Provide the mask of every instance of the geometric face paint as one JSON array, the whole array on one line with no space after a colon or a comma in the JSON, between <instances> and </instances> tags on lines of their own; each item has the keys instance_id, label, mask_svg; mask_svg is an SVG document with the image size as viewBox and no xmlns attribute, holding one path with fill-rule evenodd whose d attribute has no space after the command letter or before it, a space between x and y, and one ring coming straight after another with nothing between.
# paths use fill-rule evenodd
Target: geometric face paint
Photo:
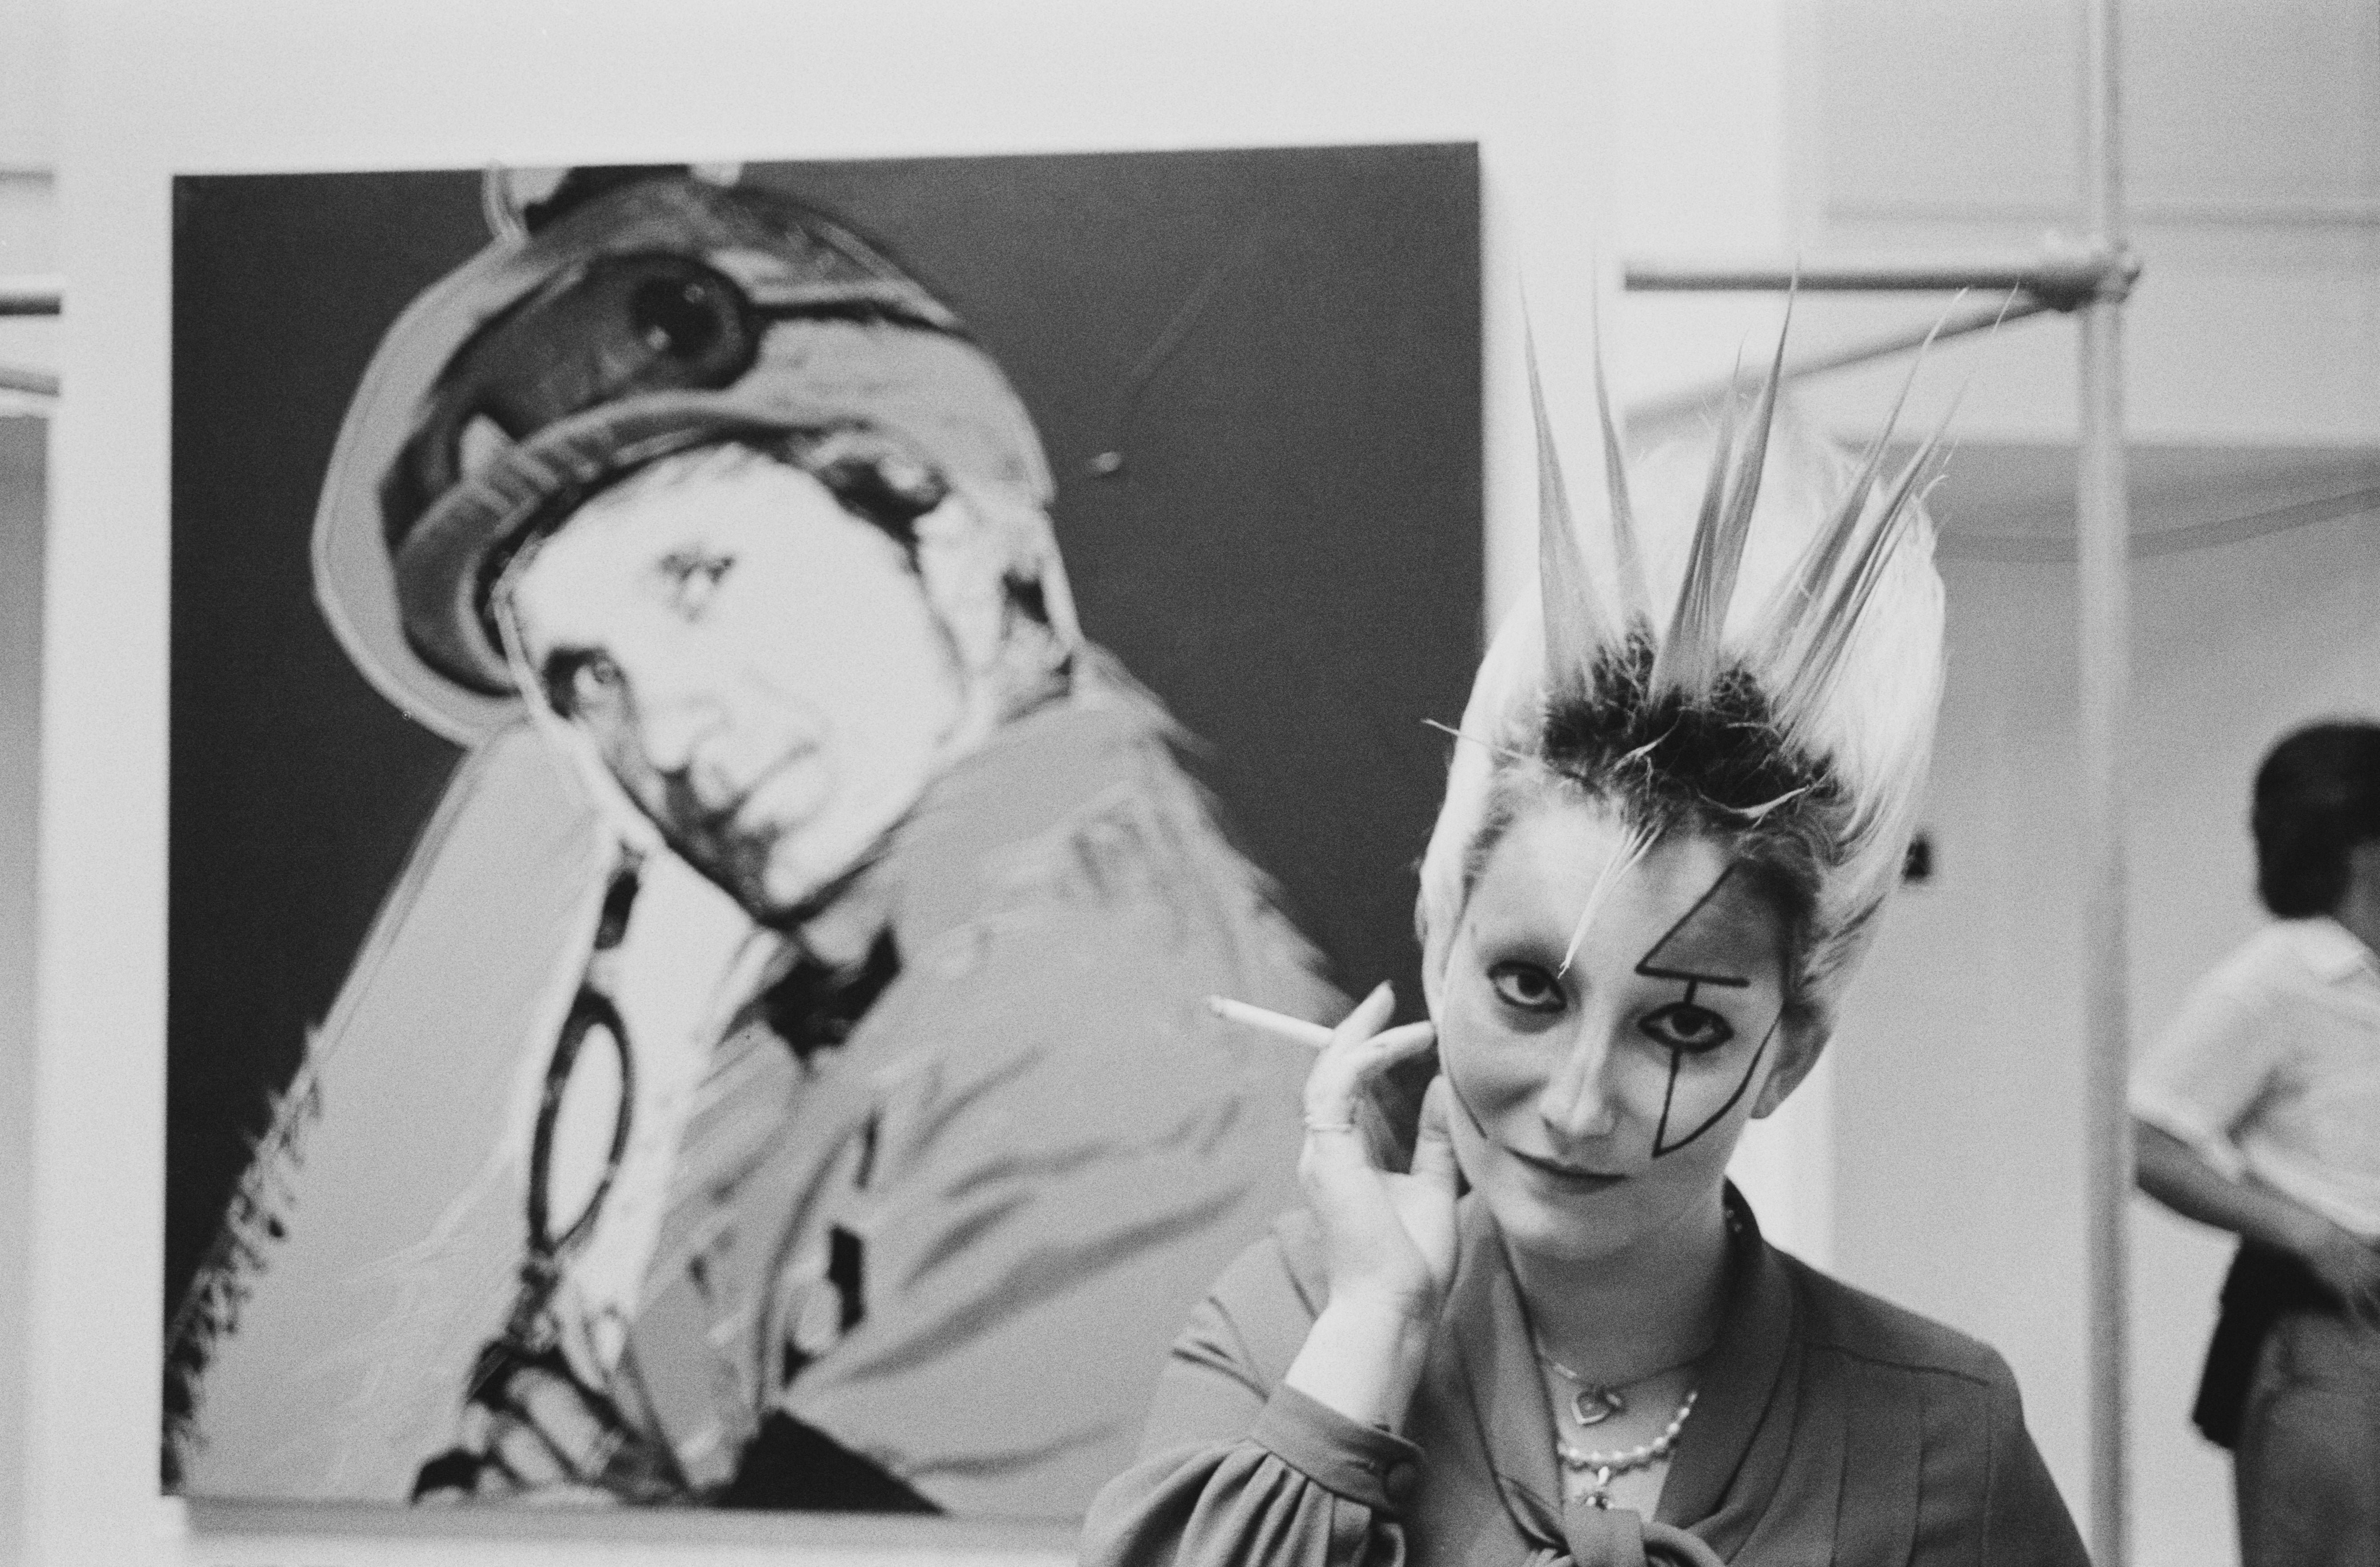
<instances>
[{"instance_id":1,"label":"geometric face paint","mask_svg":"<svg viewBox=\"0 0 2380 1567\"><path fill-rule=\"evenodd\" d=\"M1724 1103L1696 1126L1673 1142L1669 1140L1670 1122L1683 1059L1715 1051L1732 1039L1732 1028L1723 1017L1696 1003L1697 990L1706 985L1748 989L1751 978L1732 972L1738 949L1727 918L1713 904L1739 867L1731 863L1712 885L1639 961L1634 971L1640 976L1683 982L1684 997L1645 1016L1639 1030L1670 1051L1670 1072L1651 1155L1658 1159L1686 1148L1724 1119L1746 1091L1781 1020L1781 1010L1746 1064L1743 1075Z\"/></svg>"},{"instance_id":2,"label":"geometric face paint","mask_svg":"<svg viewBox=\"0 0 2380 1567\"><path fill-rule=\"evenodd\" d=\"M1480 864L1447 954L1436 1002L1441 1062L1457 1100L1451 1129L1458 1159L1515 1253L1575 1259L1610 1256L1717 1197L1738 1129L1776 1061L1762 1030L1783 1039L1785 932L1748 866L1730 881L1728 844L1708 835L1675 832L1650 847L1613 886L1583 941L1580 915L1631 843L1627 827L1598 803L1551 801L1521 814Z\"/></svg>"}]
</instances>

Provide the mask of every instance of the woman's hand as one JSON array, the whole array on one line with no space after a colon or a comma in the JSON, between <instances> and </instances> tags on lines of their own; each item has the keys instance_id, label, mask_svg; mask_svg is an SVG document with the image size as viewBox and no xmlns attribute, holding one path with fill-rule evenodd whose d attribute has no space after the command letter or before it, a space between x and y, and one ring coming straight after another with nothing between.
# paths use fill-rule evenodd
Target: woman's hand
<instances>
[{"instance_id":1,"label":"woman's hand","mask_svg":"<svg viewBox=\"0 0 2380 1567\"><path fill-rule=\"evenodd\" d=\"M1393 992L1383 983L1354 1009L1320 1051L1304 1092L1306 1131L1300 1164L1301 1182L1323 1235L1330 1299L1286 1378L1290 1385L1364 1424L1394 1425L1409 1400L1454 1269L1456 1168L1449 1132L1448 1087L1441 1076L1427 1092L1411 1172L1401 1175L1378 1167L1355 1117L1362 1085L1371 1075L1429 1046L1435 1032L1427 1022L1378 1031L1393 1010Z\"/></svg>"}]
</instances>

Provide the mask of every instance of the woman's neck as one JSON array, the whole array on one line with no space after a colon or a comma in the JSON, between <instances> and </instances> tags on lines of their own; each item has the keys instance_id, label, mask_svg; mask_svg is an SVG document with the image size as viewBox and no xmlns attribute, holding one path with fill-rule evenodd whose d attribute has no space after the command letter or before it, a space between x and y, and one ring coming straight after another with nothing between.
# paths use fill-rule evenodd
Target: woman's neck
<instances>
[{"instance_id":1,"label":"woman's neck","mask_svg":"<svg viewBox=\"0 0 2380 1567\"><path fill-rule=\"evenodd\" d=\"M1507 1254L1539 1348L1587 1380L1618 1385L1679 1365L1702 1354L1716 1340L1723 1316L1730 1246L1723 1200L1716 1190L1709 1198L1620 1252L1586 1260L1532 1255L1507 1241Z\"/></svg>"}]
</instances>

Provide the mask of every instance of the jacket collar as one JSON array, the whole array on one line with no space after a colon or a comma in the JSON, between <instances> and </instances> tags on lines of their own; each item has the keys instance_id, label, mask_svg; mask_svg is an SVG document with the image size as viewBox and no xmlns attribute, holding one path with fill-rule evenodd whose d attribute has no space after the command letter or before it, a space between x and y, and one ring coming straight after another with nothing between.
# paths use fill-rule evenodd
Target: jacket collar
<instances>
[{"instance_id":1,"label":"jacket collar","mask_svg":"<svg viewBox=\"0 0 2380 1567\"><path fill-rule=\"evenodd\" d=\"M1074 690L1005 723L937 778L844 893L873 904L905 959L925 952L939 938L974 918L1023 871L1034 847L1077 824L1087 808L1146 787L1151 768L1163 766L1172 721L1153 699L1096 670L1078 672Z\"/></svg>"}]
</instances>

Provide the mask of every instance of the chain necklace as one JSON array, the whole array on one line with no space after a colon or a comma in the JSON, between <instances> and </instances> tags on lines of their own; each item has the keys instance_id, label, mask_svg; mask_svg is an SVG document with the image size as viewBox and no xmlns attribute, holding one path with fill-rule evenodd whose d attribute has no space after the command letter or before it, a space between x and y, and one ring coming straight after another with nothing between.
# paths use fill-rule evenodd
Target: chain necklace
<instances>
[{"instance_id":1,"label":"chain necklace","mask_svg":"<svg viewBox=\"0 0 2380 1567\"><path fill-rule=\"evenodd\" d=\"M1558 1377L1577 1388L1569 1404L1572 1417L1581 1427L1591 1427L1627 1411L1628 1403L1621 1391L1694 1364L1709 1352L1707 1348L1670 1367L1658 1368L1619 1382L1604 1383L1587 1379L1548 1354L1532 1334L1532 1347L1536 1358Z\"/></svg>"},{"instance_id":2,"label":"chain necklace","mask_svg":"<svg viewBox=\"0 0 2380 1567\"><path fill-rule=\"evenodd\" d=\"M1669 1457L1695 1403L1699 1390L1690 1390L1664 1431L1652 1440L1633 1448L1610 1452L1585 1451L1557 1439L1557 1452L1565 1468L1587 1472L1592 1476L1588 1504L1602 1510L1612 1506L1609 1488L1614 1477L1655 1465Z\"/></svg>"}]
</instances>

